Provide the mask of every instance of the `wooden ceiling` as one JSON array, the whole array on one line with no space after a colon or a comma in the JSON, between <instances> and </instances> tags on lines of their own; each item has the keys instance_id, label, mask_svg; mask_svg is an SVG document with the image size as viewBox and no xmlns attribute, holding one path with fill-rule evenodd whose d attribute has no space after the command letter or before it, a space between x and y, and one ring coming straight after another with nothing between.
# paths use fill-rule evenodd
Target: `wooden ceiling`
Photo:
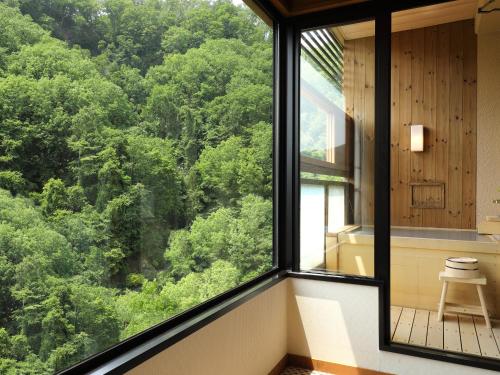
<instances>
[{"instance_id":1,"label":"wooden ceiling","mask_svg":"<svg viewBox=\"0 0 500 375\"><path fill-rule=\"evenodd\" d=\"M473 19L476 13L478 4L477 0L457 0L452 2L423 7L397 12L393 14L393 32L415 29L468 19ZM374 22L363 22L360 23L342 26L335 29L342 35L343 39L348 40L366 37L375 35L375 27Z\"/></svg>"},{"instance_id":2,"label":"wooden ceiling","mask_svg":"<svg viewBox=\"0 0 500 375\"><path fill-rule=\"evenodd\" d=\"M395 32L419 28L468 19L473 19L476 15L478 6L487 0L456 0L446 3L412 9L394 13L393 18L393 31ZM269 0L283 15L288 17L344 6L367 1L369 0ZM374 35L374 22L365 22L337 27L335 31L342 38L347 40L360 38ZM488 23L496 24L498 19L496 16L494 21ZM244 0L246 2L250 4L251 0ZM492 20L495 17L489 16Z\"/></svg>"},{"instance_id":3,"label":"wooden ceiling","mask_svg":"<svg viewBox=\"0 0 500 375\"><path fill-rule=\"evenodd\" d=\"M476 33L486 33L500 30L500 11L487 14L478 14L477 9L489 0L456 0L449 2L393 13L393 32L422 28L452 22L475 18ZM269 0L284 16L289 17L358 3L365 2L370 0ZM356 39L374 35L374 22L370 21L336 27L332 31L342 40ZM258 7L250 0L242 0L258 13L268 24L272 24L271 19ZM500 0L496 0L499 4Z\"/></svg>"},{"instance_id":4,"label":"wooden ceiling","mask_svg":"<svg viewBox=\"0 0 500 375\"><path fill-rule=\"evenodd\" d=\"M304 14L316 11L328 9L352 4L366 1L368 0L270 0L270 2L286 17Z\"/></svg>"}]
</instances>

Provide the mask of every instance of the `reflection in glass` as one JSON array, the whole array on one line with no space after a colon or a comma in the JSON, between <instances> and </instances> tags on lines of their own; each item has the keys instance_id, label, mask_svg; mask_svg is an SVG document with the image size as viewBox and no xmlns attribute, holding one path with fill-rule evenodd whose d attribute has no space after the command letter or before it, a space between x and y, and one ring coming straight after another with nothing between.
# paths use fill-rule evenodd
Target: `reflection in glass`
<instances>
[{"instance_id":1,"label":"reflection in glass","mask_svg":"<svg viewBox=\"0 0 500 375\"><path fill-rule=\"evenodd\" d=\"M300 122L301 240L300 267L305 270L315 270L369 276L373 275L373 243L368 240L361 249L353 243L353 233L373 226L373 163L374 129L374 22L356 24L302 32L300 79ZM363 31L366 35L359 36L359 30Z\"/></svg>"}]
</instances>

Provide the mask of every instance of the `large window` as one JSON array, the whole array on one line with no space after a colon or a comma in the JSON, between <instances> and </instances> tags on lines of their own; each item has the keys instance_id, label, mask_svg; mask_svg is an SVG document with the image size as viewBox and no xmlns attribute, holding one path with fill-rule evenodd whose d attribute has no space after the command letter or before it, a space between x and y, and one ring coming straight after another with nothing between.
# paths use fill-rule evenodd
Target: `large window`
<instances>
[{"instance_id":1,"label":"large window","mask_svg":"<svg viewBox=\"0 0 500 375\"><path fill-rule=\"evenodd\" d=\"M500 25L493 4L486 6L484 14L477 15L477 4L451 2L392 13L391 116L391 337L394 342L476 356L485 359L500 358L500 332L497 320L500 316L499 264L497 259L500 248L500 223L498 197L500 153L497 144L500 137L498 122L498 97L493 99L500 86Z\"/></svg>"},{"instance_id":2,"label":"large window","mask_svg":"<svg viewBox=\"0 0 500 375\"><path fill-rule=\"evenodd\" d=\"M241 2L213 1L41 1L0 1L0 373L43 374L61 370L263 273L273 268L273 182L272 178L273 126L273 30Z\"/></svg>"},{"instance_id":3,"label":"large window","mask_svg":"<svg viewBox=\"0 0 500 375\"><path fill-rule=\"evenodd\" d=\"M374 131L375 59L374 21L331 27L301 32L300 84L300 269L312 270L373 277L374 269L373 239L374 189ZM363 242L353 242L354 235L363 237Z\"/></svg>"}]
</instances>

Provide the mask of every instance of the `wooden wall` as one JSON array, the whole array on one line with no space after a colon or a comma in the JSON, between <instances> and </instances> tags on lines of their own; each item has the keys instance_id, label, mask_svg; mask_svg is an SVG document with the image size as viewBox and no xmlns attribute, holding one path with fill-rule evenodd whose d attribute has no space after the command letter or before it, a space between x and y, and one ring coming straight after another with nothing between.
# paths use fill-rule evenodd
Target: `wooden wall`
<instances>
[{"instance_id":1,"label":"wooden wall","mask_svg":"<svg viewBox=\"0 0 500 375\"><path fill-rule=\"evenodd\" d=\"M392 53L391 168L391 224L398 226L465 228L475 228L476 192L476 96L477 52L473 21L468 20L424 28L394 33L392 39ZM369 38L345 41L345 80L346 112L354 119L356 132L361 137L355 140L359 156L360 179L354 182L360 184L360 204L358 210L362 219L359 223L366 224L366 217L373 217L373 109L374 95L372 75L374 71L373 65L374 38ZM444 208L411 208L411 182L440 182L444 184ZM410 128L411 124L423 124L425 128L425 152L410 152ZM433 200L437 197L430 195L422 199ZM428 189L435 192L440 189Z\"/></svg>"},{"instance_id":2,"label":"wooden wall","mask_svg":"<svg viewBox=\"0 0 500 375\"><path fill-rule=\"evenodd\" d=\"M354 191L353 203L354 207L354 224L373 225L374 211L374 126L375 110L374 105L375 91L375 69L374 38L364 38L344 42L344 88L346 115L354 125L354 171L353 175Z\"/></svg>"}]
</instances>

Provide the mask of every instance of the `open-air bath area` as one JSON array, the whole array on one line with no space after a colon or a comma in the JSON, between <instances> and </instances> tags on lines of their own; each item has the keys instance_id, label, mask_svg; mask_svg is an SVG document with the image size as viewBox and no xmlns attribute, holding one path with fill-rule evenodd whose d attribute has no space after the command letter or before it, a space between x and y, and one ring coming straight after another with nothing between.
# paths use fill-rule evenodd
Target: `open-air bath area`
<instances>
[{"instance_id":1,"label":"open-air bath area","mask_svg":"<svg viewBox=\"0 0 500 375\"><path fill-rule=\"evenodd\" d=\"M477 1L463 1L441 4L393 13L391 46L390 175L390 275L391 339L396 343L500 359L500 146L500 125L495 117L500 111L492 102L497 94L492 88L500 83L500 19L497 14L477 13ZM374 218L375 173L379 170L374 158L377 141L375 134L375 24L371 21L302 32L301 89L301 193L301 256L300 261L302 270L371 278L375 277L374 229L377 224Z\"/></svg>"}]
</instances>

